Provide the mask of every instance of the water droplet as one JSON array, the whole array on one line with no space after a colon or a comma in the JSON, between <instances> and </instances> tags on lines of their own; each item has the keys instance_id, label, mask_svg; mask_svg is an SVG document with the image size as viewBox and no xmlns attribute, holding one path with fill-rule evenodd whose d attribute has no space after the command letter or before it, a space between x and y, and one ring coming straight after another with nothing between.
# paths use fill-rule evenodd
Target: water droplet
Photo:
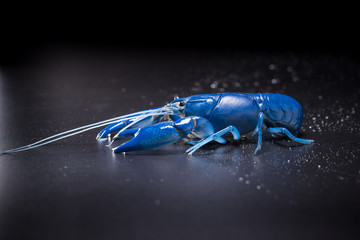
<instances>
[{"instance_id":1,"label":"water droplet","mask_svg":"<svg viewBox=\"0 0 360 240\"><path fill-rule=\"evenodd\" d=\"M273 84L277 84L278 83L278 79L275 79L275 78L271 80L272 85Z\"/></svg>"},{"instance_id":2,"label":"water droplet","mask_svg":"<svg viewBox=\"0 0 360 240\"><path fill-rule=\"evenodd\" d=\"M270 70L274 70L276 66L274 64L270 64L269 67Z\"/></svg>"},{"instance_id":3,"label":"water droplet","mask_svg":"<svg viewBox=\"0 0 360 240\"><path fill-rule=\"evenodd\" d=\"M323 98L322 94L321 96L320 94L318 97L319 100L322 100Z\"/></svg>"},{"instance_id":4,"label":"water droplet","mask_svg":"<svg viewBox=\"0 0 360 240\"><path fill-rule=\"evenodd\" d=\"M261 188L260 184L259 186L258 184L256 187L257 190L260 190Z\"/></svg>"},{"instance_id":5,"label":"water droplet","mask_svg":"<svg viewBox=\"0 0 360 240\"><path fill-rule=\"evenodd\" d=\"M245 184L250 184L250 182L251 181L247 180L246 179Z\"/></svg>"},{"instance_id":6,"label":"water droplet","mask_svg":"<svg viewBox=\"0 0 360 240\"><path fill-rule=\"evenodd\" d=\"M215 81L209 86L213 89L217 88L218 84L218 83L219 82Z\"/></svg>"},{"instance_id":7,"label":"water droplet","mask_svg":"<svg viewBox=\"0 0 360 240\"><path fill-rule=\"evenodd\" d=\"M243 181L243 177L239 177L239 181L242 182Z\"/></svg>"},{"instance_id":8,"label":"water droplet","mask_svg":"<svg viewBox=\"0 0 360 240\"><path fill-rule=\"evenodd\" d=\"M257 87L261 84L257 81L255 81L254 84L255 87Z\"/></svg>"},{"instance_id":9,"label":"water droplet","mask_svg":"<svg viewBox=\"0 0 360 240\"><path fill-rule=\"evenodd\" d=\"M158 206L161 204L161 200L158 199L154 201L155 205Z\"/></svg>"},{"instance_id":10,"label":"water droplet","mask_svg":"<svg viewBox=\"0 0 360 240\"><path fill-rule=\"evenodd\" d=\"M321 167L321 165L318 165L319 170Z\"/></svg>"}]
</instances>

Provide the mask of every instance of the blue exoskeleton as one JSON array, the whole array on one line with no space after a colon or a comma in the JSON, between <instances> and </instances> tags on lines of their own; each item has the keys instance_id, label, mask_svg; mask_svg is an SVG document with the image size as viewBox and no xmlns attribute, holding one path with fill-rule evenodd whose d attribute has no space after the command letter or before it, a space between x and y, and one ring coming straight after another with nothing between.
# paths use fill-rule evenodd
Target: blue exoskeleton
<instances>
[{"instance_id":1,"label":"blue exoskeleton","mask_svg":"<svg viewBox=\"0 0 360 240\"><path fill-rule=\"evenodd\" d=\"M286 95L267 93L220 93L218 94L204 94L181 98L177 98L163 107L142 111L114 118L84 126L55 135L26 146L2 152L4 153L23 151L37 147L89 130L107 125L97 136L98 139L107 137L111 134L117 133L112 140L133 138L112 150L116 153L152 149L184 139L188 144L194 145L185 151L190 155L207 143L215 141L223 144L227 142L226 138L232 135L233 139L238 140L242 136L246 138L257 140L257 146L254 153L261 149L263 135L268 138L288 137L298 143L309 144L314 141L295 137L298 133L302 123L303 117L302 107L297 101Z\"/></svg>"}]
</instances>

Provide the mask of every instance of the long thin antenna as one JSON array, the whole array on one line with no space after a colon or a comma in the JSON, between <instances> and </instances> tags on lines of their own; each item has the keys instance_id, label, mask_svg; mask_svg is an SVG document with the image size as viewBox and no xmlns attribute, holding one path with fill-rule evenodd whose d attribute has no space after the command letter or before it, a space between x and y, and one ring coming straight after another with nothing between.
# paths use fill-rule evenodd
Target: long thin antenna
<instances>
[{"instance_id":1,"label":"long thin antenna","mask_svg":"<svg viewBox=\"0 0 360 240\"><path fill-rule=\"evenodd\" d=\"M138 119L140 116L145 115L139 121L149 116L162 115L170 114L172 111L164 111L163 112L164 108L158 108L154 109L142 111L113 118L105 120L73 129L59 133L38 141L28 145L0 152L0 156L2 154L12 153L29 150L35 148L57 141L87 131L103 126L125 120Z\"/></svg>"}]
</instances>

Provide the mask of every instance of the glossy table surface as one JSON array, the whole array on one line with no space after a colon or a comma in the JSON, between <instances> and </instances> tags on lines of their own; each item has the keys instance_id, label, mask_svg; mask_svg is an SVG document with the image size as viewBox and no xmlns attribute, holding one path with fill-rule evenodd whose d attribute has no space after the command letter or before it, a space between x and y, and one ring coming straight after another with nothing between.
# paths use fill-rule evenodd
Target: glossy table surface
<instances>
[{"instance_id":1,"label":"glossy table surface","mask_svg":"<svg viewBox=\"0 0 360 240\"><path fill-rule=\"evenodd\" d=\"M184 153L189 146L180 142L157 149L116 155L106 146L107 140L99 141L94 138L99 130L94 130L33 150L14 154L0 155L0 239L114 239L359 239L360 194L359 95L360 64L357 58L345 53L273 51L210 49L205 50L187 49L115 49L103 47L70 47L45 48L30 55L21 63L0 66L0 150L22 146L56 133L94 122L136 111L164 105L176 96L186 96L203 93L230 92L270 92L287 94L298 100L303 105L304 115L301 137L316 140L313 145L302 145L286 140L266 141L258 155L253 155L256 143L244 140L226 145L209 144L190 156Z\"/></svg>"}]
</instances>

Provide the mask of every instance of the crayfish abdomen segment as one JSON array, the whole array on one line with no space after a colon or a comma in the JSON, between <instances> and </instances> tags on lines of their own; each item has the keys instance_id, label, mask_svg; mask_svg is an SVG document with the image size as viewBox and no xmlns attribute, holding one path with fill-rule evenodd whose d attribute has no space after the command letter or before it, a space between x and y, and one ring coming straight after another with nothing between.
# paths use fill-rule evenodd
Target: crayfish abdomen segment
<instances>
[{"instance_id":1,"label":"crayfish abdomen segment","mask_svg":"<svg viewBox=\"0 0 360 240\"><path fill-rule=\"evenodd\" d=\"M279 94L266 93L261 95L262 103L262 110L265 114L265 118L264 122L267 126L272 127L284 127L294 134L297 134L301 126L303 118L303 113L301 105L294 99L288 96Z\"/></svg>"}]
</instances>

